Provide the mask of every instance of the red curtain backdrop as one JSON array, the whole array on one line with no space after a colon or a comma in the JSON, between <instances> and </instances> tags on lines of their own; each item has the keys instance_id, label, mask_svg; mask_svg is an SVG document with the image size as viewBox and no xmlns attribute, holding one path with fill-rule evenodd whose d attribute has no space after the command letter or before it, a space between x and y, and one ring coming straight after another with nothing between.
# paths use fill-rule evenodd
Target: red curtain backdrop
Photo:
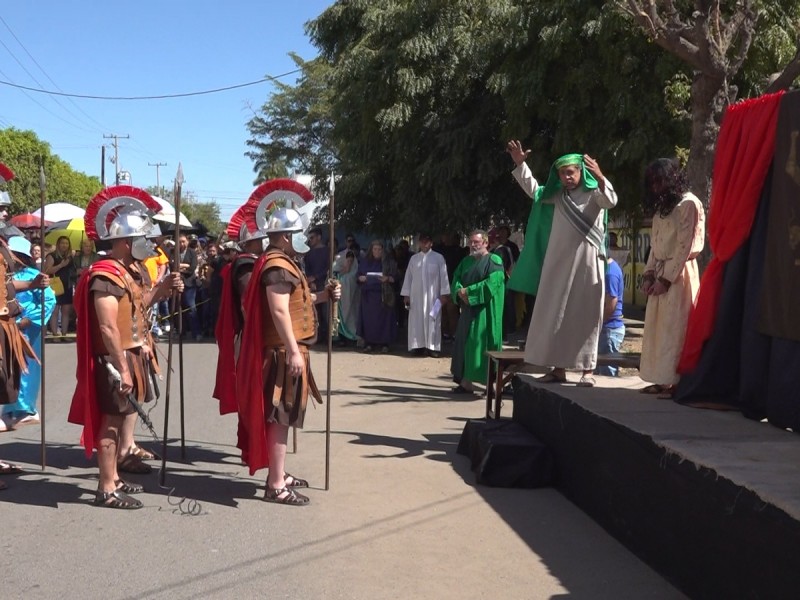
<instances>
[{"instance_id":1,"label":"red curtain backdrop","mask_svg":"<svg viewBox=\"0 0 800 600\"><path fill-rule=\"evenodd\" d=\"M702 277L696 304L690 316L683 350L678 369L679 373L689 373L697 366L705 341L710 338L714 327L725 265L749 236L765 179L773 159L778 109L783 91L743 101L728 107L723 120L717 144L713 173L712 190L708 220L708 236L713 256Z\"/></svg>"}]
</instances>

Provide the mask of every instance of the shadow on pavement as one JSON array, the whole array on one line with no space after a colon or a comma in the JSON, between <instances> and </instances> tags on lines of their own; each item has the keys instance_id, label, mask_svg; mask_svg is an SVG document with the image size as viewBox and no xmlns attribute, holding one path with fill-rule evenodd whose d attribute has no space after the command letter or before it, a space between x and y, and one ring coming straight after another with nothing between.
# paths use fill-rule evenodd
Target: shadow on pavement
<instances>
[{"instance_id":1,"label":"shadow on pavement","mask_svg":"<svg viewBox=\"0 0 800 600\"><path fill-rule=\"evenodd\" d=\"M212 471L199 471L195 469L188 471L168 467L164 487L158 486L159 474L157 468L145 479L138 480L145 486L147 492L156 495L169 496L171 506L175 507L178 502L182 499L231 507L238 507L238 500L253 499L264 486L254 480L237 478L235 474Z\"/></svg>"},{"instance_id":2,"label":"shadow on pavement","mask_svg":"<svg viewBox=\"0 0 800 600\"><path fill-rule=\"evenodd\" d=\"M425 440L413 439L372 434L363 432L347 431L338 431L334 433L355 437L348 443L356 445L395 448L400 451L392 454L380 454L364 455L365 458L411 458L421 456L434 460L445 462L451 460L450 455L455 453L460 434L423 434Z\"/></svg>"},{"instance_id":3,"label":"shadow on pavement","mask_svg":"<svg viewBox=\"0 0 800 600\"><path fill-rule=\"evenodd\" d=\"M8 484L8 488L2 492L0 499L4 503L56 508L64 504L85 504L89 500L88 491L80 487L78 483L72 483L52 480L46 477L29 478L31 474L27 473L12 477L4 477L3 481Z\"/></svg>"},{"instance_id":4,"label":"shadow on pavement","mask_svg":"<svg viewBox=\"0 0 800 600\"><path fill-rule=\"evenodd\" d=\"M454 394L450 391L450 387L443 388L418 385L410 385L408 381L366 376L360 378L369 381L370 385L360 385L357 392L360 396L368 393L374 397L369 399L349 402L344 406L362 406L383 403L438 402L443 400L454 401L472 401L481 399L480 394ZM347 393L353 394L355 392L351 391Z\"/></svg>"},{"instance_id":5,"label":"shadow on pavement","mask_svg":"<svg viewBox=\"0 0 800 600\"><path fill-rule=\"evenodd\" d=\"M27 463L34 466L21 465L25 472L19 475L2 477L8 485L0 500L13 503L56 508L59 504L74 503L90 503L93 490L97 487L97 461L87 459L82 447L47 443L47 468L43 472L36 466L40 461L40 444L31 442L16 441L2 445L2 460L14 463ZM243 468L239 457L202 446L186 445L187 462L180 462L179 440L170 440L165 489L159 486L160 459L147 462L154 468L150 474L119 474L127 481L143 484L147 493L172 496L176 501L184 497L202 502L234 507L238 506L238 499L253 499L261 487L255 480L239 478ZM162 445L145 444L160 454ZM213 470L196 467L201 464L213 464Z\"/></svg>"}]
</instances>

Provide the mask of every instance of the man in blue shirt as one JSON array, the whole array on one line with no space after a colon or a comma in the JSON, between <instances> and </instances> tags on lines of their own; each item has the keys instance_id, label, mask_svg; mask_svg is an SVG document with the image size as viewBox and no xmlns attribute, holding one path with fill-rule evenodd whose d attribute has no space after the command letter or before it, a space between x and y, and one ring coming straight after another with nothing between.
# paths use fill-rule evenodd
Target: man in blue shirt
<instances>
[{"instance_id":1,"label":"man in blue shirt","mask_svg":"<svg viewBox=\"0 0 800 600\"><path fill-rule=\"evenodd\" d=\"M623 319L623 303L624 281L622 269L618 263L609 257L607 264L605 279L605 293L603 315L603 324L598 339L598 355L601 355L620 352L624 340L625 330ZM616 366L599 366L596 373L616 377L619 370Z\"/></svg>"}]
</instances>

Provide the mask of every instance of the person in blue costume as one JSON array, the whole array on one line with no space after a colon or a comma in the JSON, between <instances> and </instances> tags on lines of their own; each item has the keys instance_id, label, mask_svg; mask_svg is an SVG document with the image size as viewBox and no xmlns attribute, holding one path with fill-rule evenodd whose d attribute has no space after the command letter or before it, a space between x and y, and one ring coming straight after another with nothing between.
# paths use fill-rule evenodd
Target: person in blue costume
<instances>
[{"instance_id":1,"label":"person in blue costume","mask_svg":"<svg viewBox=\"0 0 800 600\"><path fill-rule=\"evenodd\" d=\"M56 298L51 288L47 287L43 289L30 289L17 292L16 297L22 311L16 318L17 324L38 357L41 353L42 333L55 308ZM12 428L41 423L37 408L37 402L41 379L41 367L38 361L32 360L27 363L27 373L22 373L19 394L17 402L2 406L2 420ZM26 238L17 236L9 239L8 246L22 265L18 265L12 277L17 281L32 281L40 275L40 271L32 266L31 244ZM42 301L45 305L44 324L42 322Z\"/></svg>"}]
</instances>

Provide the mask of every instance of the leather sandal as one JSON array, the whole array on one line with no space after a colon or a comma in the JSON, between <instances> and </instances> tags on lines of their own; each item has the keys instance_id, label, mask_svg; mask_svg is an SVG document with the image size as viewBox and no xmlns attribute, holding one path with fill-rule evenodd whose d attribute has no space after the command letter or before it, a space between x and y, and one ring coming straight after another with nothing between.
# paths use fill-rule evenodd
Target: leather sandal
<instances>
[{"instance_id":1,"label":"leather sandal","mask_svg":"<svg viewBox=\"0 0 800 600\"><path fill-rule=\"evenodd\" d=\"M95 506L117 509L129 510L142 508L143 504L138 500L129 496L118 489L111 492L104 492L97 490L93 504Z\"/></svg>"},{"instance_id":2,"label":"leather sandal","mask_svg":"<svg viewBox=\"0 0 800 600\"><path fill-rule=\"evenodd\" d=\"M147 474L152 471L152 467L142 461L143 460L134 454L129 454L122 459L118 461L117 466L118 471L136 474Z\"/></svg>"},{"instance_id":3,"label":"leather sandal","mask_svg":"<svg viewBox=\"0 0 800 600\"><path fill-rule=\"evenodd\" d=\"M466 388L459 384L455 387L451 389L451 393L455 394L474 395L476 391Z\"/></svg>"},{"instance_id":4,"label":"leather sandal","mask_svg":"<svg viewBox=\"0 0 800 600\"><path fill-rule=\"evenodd\" d=\"M657 384L651 384L639 390L640 393L653 395L660 394L664 391L664 386Z\"/></svg>"},{"instance_id":5,"label":"leather sandal","mask_svg":"<svg viewBox=\"0 0 800 600\"><path fill-rule=\"evenodd\" d=\"M9 475L20 474L24 472L21 468L13 464L4 461L0 461L0 475Z\"/></svg>"},{"instance_id":6,"label":"leather sandal","mask_svg":"<svg viewBox=\"0 0 800 600\"><path fill-rule=\"evenodd\" d=\"M288 487L278 489L274 489L267 487L264 498L264 501L294 506L304 506L310 504L310 499Z\"/></svg>"},{"instance_id":7,"label":"leather sandal","mask_svg":"<svg viewBox=\"0 0 800 600\"><path fill-rule=\"evenodd\" d=\"M117 488L115 489L122 492L126 494L138 494L144 492L144 487L139 484L128 482L120 479L116 481Z\"/></svg>"},{"instance_id":8,"label":"leather sandal","mask_svg":"<svg viewBox=\"0 0 800 600\"><path fill-rule=\"evenodd\" d=\"M151 452L140 446L136 446L130 453L143 460L154 460L159 458L155 453Z\"/></svg>"},{"instance_id":9,"label":"leather sandal","mask_svg":"<svg viewBox=\"0 0 800 600\"><path fill-rule=\"evenodd\" d=\"M676 389L674 385L669 385L667 386L662 386L661 393L657 394L657 399L674 399Z\"/></svg>"},{"instance_id":10,"label":"leather sandal","mask_svg":"<svg viewBox=\"0 0 800 600\"><path fill-rule=\"evenodd\" d=\"M543 376L535 379L536 382L541 383L566 383L567 381L566 376L560 377L556 375L553 370Z\"/></svg>"},{"instance_id":11,"label":"leather sandal","mask_svg":"<svg viewBox=\"0 0 800 600\"><path fill-rule=\"evenodd\" d=\"M309 488L309 483L308 481L294 476L288 473L284 474L285 487L290 488ZM288 480L291 479L291 481Z\"/></svg>"}]
</instances>

